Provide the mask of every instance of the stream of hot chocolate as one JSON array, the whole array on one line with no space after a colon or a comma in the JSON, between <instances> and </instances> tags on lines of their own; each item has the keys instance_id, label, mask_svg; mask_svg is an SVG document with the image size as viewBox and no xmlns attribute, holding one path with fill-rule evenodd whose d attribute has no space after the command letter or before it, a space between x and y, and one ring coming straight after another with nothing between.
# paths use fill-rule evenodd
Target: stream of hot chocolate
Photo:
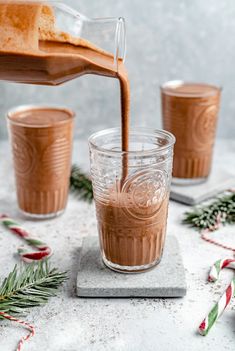
<instances>
[{"instance_id":1,"label":"stream of hot chocolate","mask_svg":"<svg viewBox=\"0 0 235 351\"><path fill-rule=\"evenodd\" d=\"M122 171L121 188L128 174L128 156L126 152L128 152L129 148L129 135L130 103L130 86L128 78L128 75L125 67L122 62L121 64L121 68L119 71L118 78L120 83L121 101L121 119L122 117L121 124L122 128L121 132L122 138L122 151L124 152L123 157L122 164Z\"/></svg>"},{"instance_id":2,"label":"stream of hot chocolate","mask_svg":"<svg viewBox=\"0 0 235 351\"><path fill-rule=\"evenodd\" d=\"M3 34L0 37L0 79L4 80L32 84L57 85L86 74L92 74L111 77L118 79L120 84L121 110L121 125L122 143L121 147L124 152L122 166L122 184L128 173L128 160L126 152L128 152L130 103L130 88L127 71L121 58L115 65L114 56L89 42L83 39L71 36L67 33L59 31L55 26L55 20L53 12L50 6L45 6L38 4L27 4L22 1L19 5L13 1L11 4L0 2L0 28ZM14 18L18 18L18 22L13 21Z\"/></svg>"}]
</instances>

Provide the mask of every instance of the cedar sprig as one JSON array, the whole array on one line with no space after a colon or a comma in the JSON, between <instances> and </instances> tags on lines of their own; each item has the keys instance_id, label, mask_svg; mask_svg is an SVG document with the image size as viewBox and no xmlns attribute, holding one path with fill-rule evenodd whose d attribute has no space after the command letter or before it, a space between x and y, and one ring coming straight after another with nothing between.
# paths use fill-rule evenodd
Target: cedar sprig
<instances>
[{"instance_id":1,"label":"cedar sprig","mask_svg":"<svg viewBox=\"0 0 235 351\"><path fill-rule=\"evenodd\" d=\"M50 267L47 261L41 261L37 263L34 262L26 266L15 266L13 270L3 281L0 287L0 311L14 316L19 315L24 315L27 309L45 304L47 303L49 298L55 296L59 287L67 278L66 272L60 272L55 268L50 268ZM5 317L0 316L0 320Z\"/></svg>"},{"instance_id":2,"label":"cedar sprig","mask_svg":"<svg viewBox=\"0 0 235 351\"><path fill-rule=\"evenodd\" d=\"M93 192L91 179L84 173L82 171L77 165L73 165L72 167L70 179L70 187L71 191L77 194L79 198L85 200L89 202L92 202L93 198Z\"/></svg>"},{"instance_id":3,"label":"cedar sprig","mask_svg":"<svg viewBox=\"0 0 235 351\"><path fill-rule=\"evenodd\" d=\"M220 196L215 200L204 206L199 206L195 207L192 211L186 212L183 221L183 223L189 224L192 227L198 228L200 230L206 229L213 230L217 229L218 223L223 225L230 224L235 224L235 192L229 192Z\"/></svg>"}]
</instances>

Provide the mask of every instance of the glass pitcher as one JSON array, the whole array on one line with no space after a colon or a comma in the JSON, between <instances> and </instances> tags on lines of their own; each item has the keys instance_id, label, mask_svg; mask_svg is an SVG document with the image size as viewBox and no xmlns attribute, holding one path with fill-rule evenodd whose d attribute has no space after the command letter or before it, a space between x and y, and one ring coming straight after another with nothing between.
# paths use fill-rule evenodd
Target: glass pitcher
<instances>
[{"instance_id":1,"label":"glass pitcher","mask_svg":"<svg viewBox=\"0 0 235 351\"><path fill-rule=\"evenodd\" d=\"M0 0L0 80L5 80L23 83L57 85L82 75L89 73L116 77L120 61L124 61L126 48L125 39L125 23L123 18L107 18L91 19L62 3L51 1L27 1L18 0L8 1ZM6 22L8 27L3 27Z\"/></svg>"}]
</instances>

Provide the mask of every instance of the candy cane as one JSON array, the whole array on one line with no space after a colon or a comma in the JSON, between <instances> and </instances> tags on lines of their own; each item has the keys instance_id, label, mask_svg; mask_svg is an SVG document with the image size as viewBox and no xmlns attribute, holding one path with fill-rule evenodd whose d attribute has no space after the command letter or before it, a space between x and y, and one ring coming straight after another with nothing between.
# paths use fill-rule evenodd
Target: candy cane
<instances>
[{"instance_id":1,"label":"candy cane","mask_svg":"<svg viewBox=\"0 0 235 351\"><path fill-rule=\"evenodd\" d=\"M202 322L199 327L199 333L204 336L206 336L213 325L223 312L230 302L233 296L234 296L235 286L235 277L234 277L229 285L220 299L211 310L207 316ZM208 280L213 282L217 280L219 276L220 272L223 268L230 268L235 269L235 259L223 259L215 262L215 264L213 265L209 274Z\"/></svg>"},{"instance_id":2,"label":"candy cane","mask_svg":"<svg viewBox=\"0 0 235 351\"><path fill-rule=\"evenodd\" d=\"M216 261L214 265L212 267L209 274L208 279L209 281L214 282L218 280L219 276L220 273L223 268L228 268L235 269L235 259L221 259L217 261Z\"/></svg>"},{"instance_id":3,"label":"candy cane","mask_svg":"<svg viewBox=\"0 0 235 351\"><path fill-rule=\"evenodd\" d=\"M31 262L35 260L40 260L42 259L50 256L52 252L50 247L45 243L41 241L38 239L32 237L29 232L28 232L12 219L6 215L0 215L0 223L1 223L10 230L22 238L30 245L37 248L40 251L34 251L30 252L23 247L18 248L18 252L21 258L26 262Z\"/></svg>"},{"instance_id":4,"label":"candy cane","mask_svg":"<svg viewBox=\"0 0 235 351\"><path fill-rule=\"evenodd\" d=\"M35 332L34 326L22 320L16 318L7 314L4 312L0 312L0 315L9 320L12 321L16 322L24 326L31 331L30 332L28 335L21 338L18 344L16 351L21 351L23 343L29 339L30 337L34 336Z\"/></svg>"}]
</instances>

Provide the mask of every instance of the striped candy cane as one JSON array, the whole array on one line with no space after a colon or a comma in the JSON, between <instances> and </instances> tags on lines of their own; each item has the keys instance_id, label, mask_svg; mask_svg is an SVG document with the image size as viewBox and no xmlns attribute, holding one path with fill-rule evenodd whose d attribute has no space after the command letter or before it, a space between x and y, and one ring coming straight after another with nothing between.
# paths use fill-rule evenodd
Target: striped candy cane
<instances>
[{"instance_id":1,"label":"striped candy cane","mask_svg":"<svg viewBox=\"0 0 235 351\"><path fill-rule=\"evenodd\" d=\"M221 259L217 261L216 261L214 265L212 267L209 274L208 279L209 281L214 282L218 280L220 273L223 268L228 268L235 269L235 259Z\"/></svg>"},{"instance_id":2,"label":"striped candy cane","mask_svg":"<svg viewBox=\"0 0 235 351\"><path fill-rule=\"evenodd\" d=\"M1 223L10 230L22 238L31 246L35 247L39 250L37 251L32 251L30 252L23 247L18 248L18 252L20 256L24 261L29 263L35 260L40 260L42 259L50 256L52 252L50 247L46 244L38 239L32 237L30 233L28 232L12 219L6 215L0 215L0 223Z\"/></svg>"},{"instance_id":3,"label":"striped candy cane","mask_svg":"<svg viewBox=\"0 0 235 351\"><path fill-rule=\"evenodd\" d=\"M11 321L16 322L24 326L31 331L30 332L28 335L21 338L18 344L16 351L21 351L23 343L29 339L30 337L34 336L35 332L34 326L33 326L26 322L22 320L16 318L7 314L4 312L0 312L0 315L7 319Z\"/></svg>"},{"instance_id":4,"label":"striped candy cane","mask_svg":"<svg viewBox=\"0 0 235 351\"><path fill-rule=\"evenodd\" d=\"M220 299L215 305L204 320L202 322L199 327L199 333L204 336L206 336L211 328L229 304L231 300L234 295L235 289L235 277L234 277L229 285ZM215 262L215 264L213 265L209 274L208 280L213 282L217 280L219 276L220 272L223 268L230 268L235 269L235 259L223 259Z\"/></svg>"}]
</instances>

